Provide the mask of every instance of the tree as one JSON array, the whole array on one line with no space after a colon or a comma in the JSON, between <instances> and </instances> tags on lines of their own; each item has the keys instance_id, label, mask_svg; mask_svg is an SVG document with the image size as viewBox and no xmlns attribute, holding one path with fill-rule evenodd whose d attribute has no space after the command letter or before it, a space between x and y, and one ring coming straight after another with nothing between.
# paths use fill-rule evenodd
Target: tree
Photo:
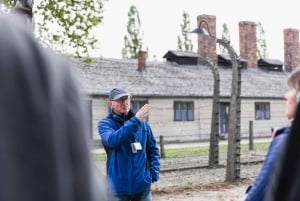
<instances>
[{"instance_id":1,"label":"tree","mask_svg":"<svg viewBox=\"0 0 300 201\"><path fill-rule=\"evenodd\" d=\"M50 43L54 42L60 45L68 44L68 50L65 51L70 51L70 48L74 49L76 56L80 57L84 56L88 56L88 49L90 48L94 49L97 42L97 39L93 36L90 35L90 33L96 26L102 22L103 16L103 2L107 0L82 1L68 0L42 0L37 7L36 15L40 16L43 18L41 22L38 22L39 27L41 27L40 38L46 40L48 39ZM50 24L53 26L46 26Z\"/></svg>"},{"instance_id":2,"label":"tree","mask_svg":"<svg viewBox=\"0 0 300 201\"><path fill-rule=\"evenodd\" d=\"M142 39L140 35L141 33L141 23L139 15L139 11L137 9L134 5L132 5L129 10L128 14L128 18L127 31L128 34L124 36L124 47L122 50L122 57L125 58L130 58L134 59L138 57L138 52L141 50L142 46Z\"/></svg>"},{"instance_id":3,"label":"tree","mask_svg":"<svg viewBox=\"0 0 300 201\"><path fill-rule=\"evenodd\" d=\"M181 31L182 36L178 36L177 39L177 49L185 51L192 51L193 49L193 47L191 39L189 38L190 24L189 14L187 12L183 11L182 17L183 15L183 21L181 25L180 23Z\"/></svg>"},{"instance_id":4,"label":"tree","mask_svg":"<svg viewBox=\"0 0 300 201\"><path fill-rule=\"evenodd\" d=\"M259 21L257 24L257 54L258 58L267 58L268 56L267 45L266 43L265 32L263 28L261 23Z\"/></svg>"},{"instance_id":5,"label":"tree","mask_svg":"<svg viewBox=\"0 0 300 201\"><path fill-rule=\"evenodd\" d=\"M0 0L0 4L3 6L4 5L6 7L12 8L16 3L17 0Z\"/></svg>"},{"instance_id":6,"label":"tree","mask_svg":"<svg viewBox=\"0 0 300 201\"><path fill-rule=\"evenodd\" d=\"M226 23L224 23L222 27L223 27L222 35L221 39L222 38L223 40L230 41L230 33L228 27ZM219 44L219 47L220 53L225 54L227 54L227 51L224 46L223 46Z\"/></svg>"},{"instance_id":7,"label":"tree","mask_svg":"<svg viewBox=\"0 0 300 201\"><path fill-rule=\"evenodd\" d=\"M103 2L108 0L81 1L75 0L39 0L34 2L37 4L33 14L33 26L36 30L35 31L39 39L52 48L63 53L71 52L78 57L88 57L88 52L89 48L94 49L97 42L96 38L90 34L95 27L102 22L103 16ZM1 4L11 8L19 2L25 1L27 0L1 0Z\"/></svg>"}]
</instances>

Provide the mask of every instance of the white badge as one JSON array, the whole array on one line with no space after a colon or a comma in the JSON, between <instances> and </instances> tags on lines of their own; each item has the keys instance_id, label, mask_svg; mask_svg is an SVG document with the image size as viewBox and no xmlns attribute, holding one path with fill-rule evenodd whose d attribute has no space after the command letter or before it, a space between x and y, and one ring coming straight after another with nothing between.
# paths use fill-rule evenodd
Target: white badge
<instances>
[{"instance_id":1,"label":"white badge","mask_svg":"<svg viewBox=\"0 0 300 201\"><path fill-rule=\"evenodd\" d=\"M142 147L140 143L138 142L133 142L135 143L131 143L132 153L137 153L138 150L142 150Z\"/></svg>"}]
</instances>

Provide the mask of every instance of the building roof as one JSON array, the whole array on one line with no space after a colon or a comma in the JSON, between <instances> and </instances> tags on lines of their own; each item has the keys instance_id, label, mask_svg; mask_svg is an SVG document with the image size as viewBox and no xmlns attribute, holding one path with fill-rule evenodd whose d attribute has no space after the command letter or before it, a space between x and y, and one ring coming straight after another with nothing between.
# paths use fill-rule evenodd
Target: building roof
<instances>
[{"instance_id":1,"label":"building roof","mask_svg":"<svg viewBox=\"0 0 300 201\"><path fill-rule=\"evenodd\" d=\"M284 63L281 61L277 59L270 59L266 58L262 58L258 60L258 63L261 63L261 65L270 65L283 66Z\"/></svg>"},{"instance_id":2,"label":"building roof","mask_svg":"<svg viewBox=\"0 0 300 201\"><path fill-rule=\"evenodd\" d=\"M196 58L199 58L200 56L197 52L187 51L174 50L170 50L162 57L165 58L180 57Z\"/></svg>"},{"instance_id":3,"label":"building roof","mask_svg":"<svg viewBox=\"0 0 300 201\"><path fill-rule=\"evenodd\" d=\"M284 63L282 61L274 59L270 59L262 58L258 60L258 66L263 69L277 71L283 71L283 65Z\"/></svg>"},{"instance_id":4,"label":"building roof","mask_svg":"<svg viewBox=\"0 0 300 201\"><path fill-rule=\"evenodd\" d=\"M122 86L128 89L133 96L154 97L211 97L213 94L213 77L211 69L207 66L199 65L179 65L175 63L168 62L146 61L146 70L141 72L137 70L138 61L135 59L96 59L91 63L86 63L78 59L73 61L76 64L81 84L84 90L88 95L95 96L107 96L108 92L115 86ZM265 71L259 68L247 68L241 70L242 83L241 96L247 98L282 98L287 89L287 73L283 72ZM230 68L226 69L219 67L220 79L220 94L224 97L229 97L231 93L230 94L232 72Z\"/></svg>"},{"instance_id":5,"label":"building roof","mask_svg":"<svg viewBox=\"0 0 300 201\"><path fill-rule=\"evenodd\" d=\"M189 51L171 50L170 50L162 57L164 58L168 61L170 62L174 62L180 65L196 65L198 62L198 58L199 60L200 56L198 53Z\"/></svg>"}]
</instances>

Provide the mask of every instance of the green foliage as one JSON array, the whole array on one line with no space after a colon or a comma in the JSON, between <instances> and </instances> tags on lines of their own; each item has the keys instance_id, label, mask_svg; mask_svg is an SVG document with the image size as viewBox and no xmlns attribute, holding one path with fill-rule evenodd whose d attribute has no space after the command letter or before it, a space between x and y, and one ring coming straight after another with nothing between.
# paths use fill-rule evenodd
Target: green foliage
<instances>
[{"instance_id":1,"label":"green foliage","mask_svg":"<svg viewBox=\"0 0 300 201\"><path fill-rule=\"evenodd\" d=\"M189 32L190 28L190 23L189 14L187 12L183 11L182 17L183 15L183 21L181 25L180 23L181 31L182 36L178 36L177 39L177 49L179 50L188 51L192 51L193 49L192 41L191 41Z\"/></svg>"},{"instance_id":2,"label":"green foliage","mask_svg":"<svg viewBox=\"0 0 300 201\"><path fill-rule=\"evenodd\" d=\"M208 153L208 146L202 147L198 146L200 147L189 147L185 148L171 149L167 149L165 150L166 158L174 158L194 156L201 155L207 155Z\"/></svg>"},{"instance_id":3,"label":"green foliage","mask_svg":"<svg viewBox=\"0 0 300 201\"><path fill-rule=\"evenodd\" d=\"M223 27L222 35L222 39L228 41L230 41L230 33L228 27L226 23L224 23L222 27ZM228 54L226 49L223 45L219 44L219 47L220 53L224 54Z\"/></svg>"},{"instance_id":4,"label":"green foliage","mask_svg":"<svg viewBox=\"0 0 300 201\"><path fill-rule=\"evenodd\" d=\"M267 58L268 56L267 45L266 43L265 32L263 28L261 23L259 21L257 24L257 30L256 34L257 40L257 54L258 58Z\"/></svg>"},{"instance_id":5,"label":"green foliage","mask_svg":"<svg viewBox=\"0 0 300 201\"><path fill-rule=\"evenodd\" d=\"M141 50L142 46L142 39L140 35L141 29L141 23L139 15L139 11L137 9L134 5L132 5L129 10L128 14L128 18L127 31L128 34L124 36L124 47L122 50L122 57L125 58L129 58L136 59L138 56L138 52Z\"/></svg>"},{"instance_id":6,"label":"green foliage","mask_svg":"<svg viewBox=\"0 0 300 201\"><path fill-rule=\"evenodd\" d=\"M198 147L193 147L181 148L167 149L165 150L166 156L166 158L187 157L191 156L204 155L208 155L209 153L209 146L200 146ZM256 150L267 150L270 144L271 143L267 143L263 142L264 143L255 143L255 145L254 145ZM219 152L222 153L226 153L227 151L227 144L220 144L219 147ZM249 145L247 144L242 144L241 147L242 151L248 151L249 149Z\"/></svg>"},{"instance_id":7,"label":"green foliage","mask_svg":"<svg viewBox=\"0 0 300 201\"><path fill-rule=\"evenodd\" d=\"M107 156L106 153L94 153L96 154L92 154L92 158L96 161L106 161L107 160Z\"/></svg>"},{"instance_id":8,"label":"green foliage","mask_svg":"<svg viewBox=\"0 0 300 201\"><path fill-rule=\"evenodd\" d=\"M0 4L3 5L4 5L9 8L11 8L15 5L15 1L17 0L0 0Z\"/></svg>"},{"instance_id":9,"label":"green foliage","mask_svg":"<svg viewBox=\"0 0 300 201\"><path fill-rule=\"evenodd\" d=\"M209 146L200 146L196 147L176 148L171 149L167 149L165 150L166 158L172 158L187 157L201 155L208 155L209 153ZM267 150L270 145L270 143L268 142L262 142L258 143L255 143L254 146L255 150ZM107 158L105 153L98 153L96 154L92 154L93 158L97 161L105 161ZM222 153L226 153L227 151L227 144L220 144L219 147L219 152ZM241 147L242 151L248 151L249 149L249 145L247 144L242 144Z\"/></svg>"},{"instance_id":10,"label":"green foliage","mask_svg":"<svg viewBox=\"0 0 300 201\"><path fill-rule=\"evenodd\" d=\"M91 35L91 31L99 24L102 22L103 16L103 3L108 0L79 1L81 0L37 0L33 2L34 13L33 18L34 29L40 40L53 49L62 53L69 53L74 54L78 57L87 57L86 61L90 61L88 50L93 49L98 41L95 37ZM13 8L17 0L0 0L0 4L8 8Z\"/></svg>"},{"instance_id":11,"label":"green foliage","mask_svg":"<svg viewBox=\"0 0 300 201\"><path fill-rule=\"evenodd\" d=\"M73 52L78 57L88 57L88 49L90 48L94 49L97 42L97 39L89 33L96 27L96 26L102 22L103 16L103 2L107 0L82 1L68 0L41 0L34 14L35 16L39 16L42 20L36 20L37 28L39 28L38 33L40 39L54 49L58 47L62 47L57 50L63 53L70 52L71 49Z\"/></svg>"}]
</instances>

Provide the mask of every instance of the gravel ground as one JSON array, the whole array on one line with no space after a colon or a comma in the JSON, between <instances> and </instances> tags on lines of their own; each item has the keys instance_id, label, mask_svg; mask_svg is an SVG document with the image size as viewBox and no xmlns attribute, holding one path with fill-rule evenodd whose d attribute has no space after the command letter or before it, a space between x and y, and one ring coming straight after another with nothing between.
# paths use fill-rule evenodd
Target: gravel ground
<instances>
[{"instance_id":1,"label":"gravel ground","mask_svg":"<svg viewBox=\"0 0 300 201\"><path fill-rule=\"evenodd\" d=\"M154 193L153 194L153 201L241 201L244 195L245 189L247 188L248 184L242 183L238 182L240 183L231 184L227 183L221 183L209 185L194 187L186 188L178 190L172 192L158 193L160 194Z\"/></svg>"},{"instance_id":2,"label":"gravel ground","mask_svg":"<svg viewBox=\"0 0 300 201\"><path fill-rule=\"evenodd\" d=\"M161 169L160 180L152 185L153 195L153 201L191 201L195 200L208 201L232 201L241 200L247 186L253 182L261 167L262 163L258 163L243 165L241 165L241 178L239 181L232 183L225 182L226 173L225 160L220 159L220 167L212 169L207 168L202 164L207 164L208 159L207 156L199 156L195 157L178 158L166 159L161 159ZM265 152L250 151L242 154L241 161L263 161ZM181 171L164 171L178 167L187 167L192 165L199 167L196 169L192 169Z\"/></svg>"},{"instance_id":3,"label":"gravel ground","mask_svg":"<svg viewBox=\"0 0 300 201\"><path fill-rule=\"evenodd\" d=\"M205 168L190 170L161 173L159 181L153 184L152 189L157 192L162 191L166 191L173 188L175 189L181 187L213 184L216 183L221 183L225 181L226 170L224 166L221 168L211 169ZM260 170L261 164L256 164L254 165L241 165L242 172L241 170L241 182L254 179Z\"/></svg>"},{"instance_id":4,"label":"gravel ground","mask_svg":"<svg viewBox=\"0 0 300 201\"><path fill-rule=\"evenodd\" d=\"M153 201L189 201L198 200L205 201L236 201L241 200L248 185L251 184L258 173L260 169L262 164L256 164L252 165L241 165L241 178L239 181L231 183L225 181L226 168L225 167L213 169L204 168L193 170L178 171L161 173L161 179L157 182L152 185L153 193Z\"/></svg>"},{"instance_id":5,"label":"gravel ground","mask_svg":"<svg viewBox=\"0 0 300 201\"><path fill-rule=\"evenodd\" d=\"M208 163L208 156L199 156L179 158L175 158L161 159L161 167L160 180L152 185L153 197L153 201L240 201L248 185L252 183L260 170L266 151L248 151L241 154L241 162L261 161L262 162L243 165L241 165L240 181L232 183L225 182L226 172L226 158L225 154L219 156L220 160L219 162L220 166L218 168L210 169L206 167ZM105 172L105 161L101 164L98 164L103 173ZM187 169L192 166L196 166L196 169ZM180 168L186 168L186 170L177 170ZM178 169L173 171L168 171L171 169Z\"/></svg>"}]
</instances>

